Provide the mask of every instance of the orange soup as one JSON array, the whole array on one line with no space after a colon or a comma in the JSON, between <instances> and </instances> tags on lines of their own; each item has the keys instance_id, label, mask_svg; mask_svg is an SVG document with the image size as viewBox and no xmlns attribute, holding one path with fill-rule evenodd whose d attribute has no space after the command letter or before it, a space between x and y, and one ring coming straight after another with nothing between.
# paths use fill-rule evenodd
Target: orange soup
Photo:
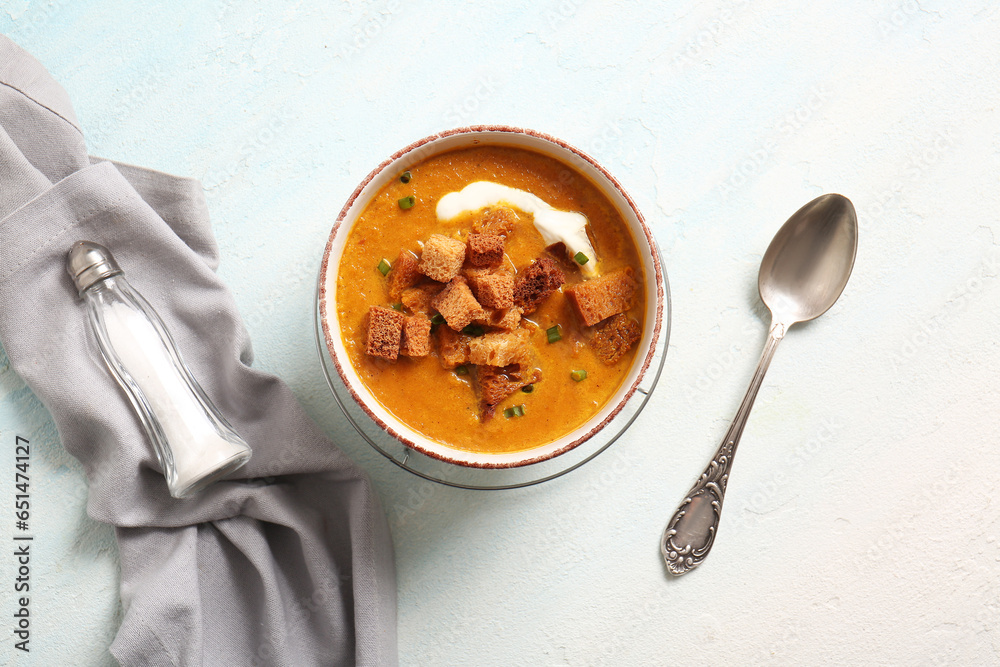
<instances>
[{"instance_id":1,"label":"orange soup","mask_svg":"<svg viewBox=\"0 0 1000 667\"><path fill-rule=\"evenodd\" d=\"M644 318L645 291L637 248L624 220L607 198L581 174L560 161L528 150L501 146L480 146L433 155L398 175L371 199L349 233L337 273L337 311L344 345L355 371L377 400L401 421L434 441L455 449L488 453L515 452L541 446L573 431L597 413L616 392L632 367ZM500 192L485 206L463 204L452 217L441 218L439 205L445 196L482 181L489 192ZM568 212L585 221L585 233L553 239L551 228L544 237L539 222L543 213L563 215Z\"/></svg>"}]
</instances>

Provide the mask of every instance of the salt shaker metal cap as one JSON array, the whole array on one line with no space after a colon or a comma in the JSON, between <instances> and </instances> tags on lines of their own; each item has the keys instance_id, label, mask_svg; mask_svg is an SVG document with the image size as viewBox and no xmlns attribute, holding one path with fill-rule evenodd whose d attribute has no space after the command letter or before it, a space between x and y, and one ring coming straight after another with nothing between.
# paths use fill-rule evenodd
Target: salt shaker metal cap
<instances>
[{"instance_id":1,"label":"salt shaker metal cap","mask_svg":"<svg viewBox=\"0 0 1000 667\"><path fill-rule=\"evenodd\" d=\"M89 241L78 241L70 248L67 259L67 269L80 294L95 283L108 277L122 273L112 254L105 246Z\"/></svg>"}]
</instances>

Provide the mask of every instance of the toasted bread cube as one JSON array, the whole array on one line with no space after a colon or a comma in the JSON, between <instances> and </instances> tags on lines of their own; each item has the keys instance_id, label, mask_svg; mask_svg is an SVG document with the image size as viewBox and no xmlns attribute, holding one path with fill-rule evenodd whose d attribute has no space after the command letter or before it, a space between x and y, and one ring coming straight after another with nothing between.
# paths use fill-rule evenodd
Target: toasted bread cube
<instances>
[{"instance_id":1,"label":"toasted bread cube","mask_svg":"<svg viewBox=\"0 0 1000 667\"><path fill-rule=\"evenodd\" d=\"M487 267L474 267L466 265L463 268L460 273L464 277L471 283L476 279L483 276L488 275L493 272L491 268Z\"/></svg>"},{"instance_id":2,"label":"toasted bread cube","mask_svg":"<svg viewBox=\"0 0 1000 667\"><path fill-rule=\"evenodd\" d=\"M547 256L542 256L532 262L530 266L519 274L514 287L514 303L522 308L524 314L531 314L543 300L565 283L565 275L554 260Z\"/></svg>"},{"instance_id":3,"label":"toasted bread cube","mask_svg":"<svg viewBox=\"0 0 1000 667\"><path fill-rule=\"evenodd\" d=\"M487 267L474 267L467 264L462 269L460 273L468 282L473 291L474 296L476 293L476 284L479 279L494 273L504 272L513 275L511 273L498 269Z\"/></svg>"},{"instance_id":4,"label":"toasted bread cube","mask_svg":"<svg viewBox=\"0 0 1000 667\"><path fill-rule=\"evenodd\" d=\"M409 252L401 250L397 259L388 275L389 296L393 300L399 299L403 291L417 284L423 278L416 258Z\"/></svg>"},{"instance_id":5,"label":"toasted bread cube","mask_svg":"<svg viewBox=\"0 0 1000 667\"><path fill-rule=\"evenodd\" d=\"M512 331L517 328L521 320L521 309L515 305L510 308L501 310L491 309L484 309L483 315L475 319L473 323L508 331Z\"/></svg>"},{"instance_id":6,"label":"toasted bread cube","mask_svg":"<svg viewBox=\"0 0 1000 667\"><path fill-rule=\"evenodd\" d=\"M393 309L381 306L371 306L369 312L366 353L370 355L390 360L397 360L401 343L403 322L406 318L403 314Z\"/></svg>"},{"instance_id":7,"label":"toasted bread cube","mask_svg":"<svg viewBox=\"0 0 1000 667\"><path fill-rule=\"evenodd\" d=\"M503 261L505 245L504 237L498 234L471 233L468 238L467 258L470 264L477 267L494 267L500 265Z\"/></svg>"},{"instance_id":8,"label":"toasted bread cube","mask_svg":"<svg viewBox=\"0 0 1000 667\"><path fill-rule=\"evenodd\" d=\"M449 370L469 362L469 353L468 344L472 337L457 333L447 326L437 326L436 333L438 345L438 356L442 367Z\"/></svg>"},{"instance_id":9,"label":"toasted bread cube","mask_svg":"<svg viewBox=\"0 0 1000 667\"><path fill-rule=\"evenodd\" d=\"M456 276L448 284L432 301L432 307L438 311L445 319L449 327L456 331L460 331L483 313L483 309L473 295L464 277Z\"/></svg>"},{"instance_id":10,"label":"toasted bread cube","mask_svg":"<svg viewBox=\"0 0 1000 667\"><path fill-rule=\"evenodd\" d=\"M466 246L461 241L438 234L432 234L424 245L419 265L419 269L423 274L436 281L444 283L449 281L459 273L465 258Z\"/></svg>"},{"instance_id":11,"label":"toasted bread cube","mask_svg":"<svg viewBox=\"0 0 1000 667\"><path fill-rule=\"evenodd\" d=\"M574 285L566 290L567 295L585 325L591 326L611 316L627 311L634 305L638 285L632 267L625 267L599 277Z\"/></svg>"},{"instance_id":12,"label":"toasted bread cube","mask_svg":"<svg viewBox=\"0 0 1000 667\"><path fill-rule=\"evenodd\" d=\"M515 363L523 364L531 360L532 350L528 334L523 328L512 332L504 332L488 333L469 341L469 361L478 366L485 365L503 367Z\"/></svg>"},{"instance_id":13,"label":"toasted bread cube","mask_svg":"<svg viewBox=\"0 0 1000 667\"><path fill-rule=\"evenodd\" d=\"M590 343L599 358L605 363L611 365L618 361L641 337L640 323L620 312L598 326Z\"/></svg>"},{"instance_id":14,"label":"toasted bread cube","mask_svg":"<svg viewBox=\"0 0 1000 667\"><path fill-rule=\"evenodd\" d=\"M526 385L535 383L541 380L541 371L536 368L514 364L506 367L486 366L477 366L477 384L482 404L482 414L484 420L493 416L497 404Z\"/></svg>"},{"instance_id":15,"label":"toasted bread cube","mask_svg":"<svg viewBox=\"0 0 1000 667\"><path fill-rule=\"evenodd\" d=\"M430 336L431 324L430 320L420 314L416 316L406 317L403 325L400 354L412 357L420 357L427 356L431 350Z\"/></svg>"},{"instance_id":16,"label":"toasted bread cube","mask_svg":"<svg viewBox=\"0 0 1000 667\"><path fill-rule=\"evenodd\" d=\"M483 307L497 309L508 309L514 305L514 277L504 272L499 272L474 277L469 279L469 283L477 300Z\"/></svg>"},{"instance_id":17,"label":"toasted bread cube","mask_svg":"<svg viewBox=\"0 0 1000 667\"><path fill-rule=\"evenodd\" d=\"M497 311L497 316L491 318L491 325L498 328L510 331L515 329L521 321L522 309L517 306L513 306L503 311Z\"/></svg>"},{"instance_id":18,"label":"toasted bread cube","mask_svg":"<svg viewBox=\"0 0 1000 667\"><path fill-rule=\"evenodd\" d=\"M473 223L473 231L477 233L495 234L506 236L510 234L516 226L517 222L517 215L511 208L503 206L487 208Z\"/></svg>"},{"instance_id":19,"label":"toasted bread cube","mask_svg":"<svg viewBox=\"0 0 1000 667\"><path fill-rule=\"evenodd\" d=\"M442 285L435 283L428 283L415 286L404 290L400 296L401 302L410 312L416 314L429 315L433 312L432 301L442 290Z\"/></svg>"}]
</instances>

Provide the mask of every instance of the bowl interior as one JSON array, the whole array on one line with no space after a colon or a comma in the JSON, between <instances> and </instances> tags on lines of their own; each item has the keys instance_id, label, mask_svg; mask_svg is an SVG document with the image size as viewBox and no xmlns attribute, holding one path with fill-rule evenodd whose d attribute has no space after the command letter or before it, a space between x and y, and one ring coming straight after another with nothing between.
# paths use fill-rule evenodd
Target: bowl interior
<instances>
[{"instance_id":1,"label":"bowl interior","mask_svg":"<svg viewBox=\"0 0 1000 667\"><path fill-rule=\"evenodd\" d=\"M613 177L588 156L556 139L531 131L512 128L478 127L454 130L421 140L395 154L372 172L356 189L340 214L327 244L320 275L319 298L320 317L327 350L338 373L356 402L385 430L404 444L432 457L459 465L487 468L503 468L526 465L549 459L573 448L594 435L610 421L635 390L651 362L653 349L660 334L665 296L665 284L655 244L635 205ZM621 213L632 235L640 255L646 288L644 328L632 367L614 396L582 426L556 440L529 450L496 454L470 452L452 448L432 440L410 428L382 406L361 381L350 361L342 340L336 306L338 268L347 237L357 218L374 195L399 173L435 154L483 144L520 147L552 157L570 166L593 182Z\"/></svg>"}]
</instances>

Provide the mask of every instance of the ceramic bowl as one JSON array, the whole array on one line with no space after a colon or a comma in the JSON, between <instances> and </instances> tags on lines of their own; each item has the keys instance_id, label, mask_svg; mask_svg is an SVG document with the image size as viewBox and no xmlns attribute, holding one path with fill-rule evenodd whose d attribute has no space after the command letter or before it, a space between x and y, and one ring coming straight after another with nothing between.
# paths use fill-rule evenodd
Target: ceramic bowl
<instances>
[{"instance_id":1,"label":"ceramic bowl","mask_svg":"<svg viewBox=\"0 0 1000 667\"><path fill-rule=\"evenodd\" d=\"M573 449L601 432L633 396L651 365L657 343L665 326L666 280L653 238L634 202L614 177L590 156L558 139L535 131L503 126L476 126L449 130L417 141L392 155L370 173L352 193L336 220L324 252L318 285L319 317L327 354L352 398L379 427L406 446L436 459L457 465L481 468L512 468L549 460ZM342 339L335 305L337 297L337 273L347 237L354 223L369 201L384 185L405 170L435 154L478 145L501 145L523 148L552 157L570 166L593 182L619 211L631 231L641 258L641 266L635 267L644 277L646 286L645 325L630 372L613 397L583 425L551 442L525 451L494 454L468 452L447 446L418 433L383 407L363 384L350 361Z\"/></svg>"}]
</instances>

